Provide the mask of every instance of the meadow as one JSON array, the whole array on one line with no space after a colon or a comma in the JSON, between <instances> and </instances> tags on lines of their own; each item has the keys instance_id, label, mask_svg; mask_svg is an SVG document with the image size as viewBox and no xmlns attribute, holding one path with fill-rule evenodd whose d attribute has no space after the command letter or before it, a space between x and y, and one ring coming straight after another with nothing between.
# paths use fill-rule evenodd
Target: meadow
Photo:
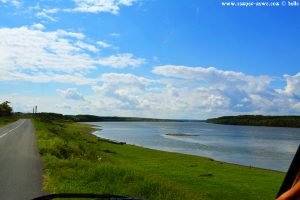
<instances>
[{"instance_id":1,"label":"meadow","mask_svg":"<svg viewBox=\"0 0 300 200\"><path fill-rule=\"evenodd\" d=\"M44 187L48 192L55 193L68 192L91 193L106 193L133 196L151 200L174 200L189 199L193 200L224 199L274 199L284 177L283 173L219 162L208 158L182 154L159 151L130 145L113 144L106 140L102 139L90 134L94 130L90 125L76 123L69 121L41 119L37 118L32 120L35 125L38 143L44 166Z\"/></svg>"}]
</instances>

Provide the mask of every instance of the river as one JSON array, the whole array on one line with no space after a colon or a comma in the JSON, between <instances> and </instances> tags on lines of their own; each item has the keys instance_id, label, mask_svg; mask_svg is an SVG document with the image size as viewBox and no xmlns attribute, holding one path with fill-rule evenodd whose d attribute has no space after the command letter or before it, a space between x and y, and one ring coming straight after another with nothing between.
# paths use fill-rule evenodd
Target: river
<instances>
[{"instance_id":1,"label":"river","mask_svg":"<svg viewBox=\"0 0 300 200\"><path fill-rule=\"evenodd\" d=\"M241 126L221 125L211 124L203 122L92 122L93 125L101 126L102 130L93 133L100 137L124 142L153 149L189 154L208 157L221 161L238 164L286 172L300 143L300 129L294 128L261 127L249 126ZM198 136L168 136L167 133L177 133L194 134Z\"/></svg>"}]
</instances>

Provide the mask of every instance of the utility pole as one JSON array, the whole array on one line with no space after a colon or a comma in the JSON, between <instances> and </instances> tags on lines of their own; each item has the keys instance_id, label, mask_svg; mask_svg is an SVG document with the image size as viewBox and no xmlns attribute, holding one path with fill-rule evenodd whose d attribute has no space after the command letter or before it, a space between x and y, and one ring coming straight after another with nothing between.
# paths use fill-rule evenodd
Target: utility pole
<instances>
[{"instance_id":1,"label":"utility pole","mask_svg":"<svg viewBox=\"0 0 300 200\"><path fill-rule=\"evenodd\" d=\"M37 105L33 107L33 116L36 116L37 112Z\"/></svg>"}]
</instances>

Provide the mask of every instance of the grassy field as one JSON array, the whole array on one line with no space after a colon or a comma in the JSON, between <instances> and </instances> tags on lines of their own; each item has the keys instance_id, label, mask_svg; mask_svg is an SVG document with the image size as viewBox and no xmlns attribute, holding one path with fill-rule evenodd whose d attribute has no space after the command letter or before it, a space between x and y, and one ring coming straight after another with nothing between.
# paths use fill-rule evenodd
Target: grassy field
<instances>
[{"instance_id":1,"label":"grassy field","mask_svg":"<svg viewBox=\"0 0 300 200\"><path fill-rule=\"evenodd\" d=\"M270 171L234 165L217 162L210 159L194 156L175 153L171 153L147 149L130 145L123 145L113 144L89 134L93 129L87 125L67 122L33 120L38 138L38 143L44 164L45 172L45 179L44 186L47 191L55 193L62 192L76 192L109 193L134 196L152 200L199 200L214 199L218 200L247 199L263 200L274 199L280 185L284 177L283 173L274 172Z\"/></svg>"},{"instance_id":2,"label":"grassy field","mask_svg":"<svg viewBox=\"0 0 300 200\"><path fill-rule=\"evenodd\" d=\"M5 125L9 123L11 123L18 120L20 118L17 116L11 116L9 117L0 117L0 127Z\"/></svg>"}]
</instances>

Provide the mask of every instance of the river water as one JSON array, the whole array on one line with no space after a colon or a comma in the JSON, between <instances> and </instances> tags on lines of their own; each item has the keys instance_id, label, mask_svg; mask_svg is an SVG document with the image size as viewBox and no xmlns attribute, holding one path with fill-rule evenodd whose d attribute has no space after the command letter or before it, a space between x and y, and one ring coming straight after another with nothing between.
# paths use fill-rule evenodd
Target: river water
<instances>
[{"instance_id":1,"label":"river water","mask_svg":"<svg viewBox=\"0 0 300 200\"><path fill-rule=\"evenodd\" d=\"M89 124L100 126L103 130L93 133L100 137L154 149L209 157L219 161L234 163L243 165L275 170L286 172L300 143L300 129L294 128L286 128L243 126L219 125L200 122L94 122ZM167 133L176 133L195 134L199 136L168 136Z\"/></svg>"}]
</instances>

